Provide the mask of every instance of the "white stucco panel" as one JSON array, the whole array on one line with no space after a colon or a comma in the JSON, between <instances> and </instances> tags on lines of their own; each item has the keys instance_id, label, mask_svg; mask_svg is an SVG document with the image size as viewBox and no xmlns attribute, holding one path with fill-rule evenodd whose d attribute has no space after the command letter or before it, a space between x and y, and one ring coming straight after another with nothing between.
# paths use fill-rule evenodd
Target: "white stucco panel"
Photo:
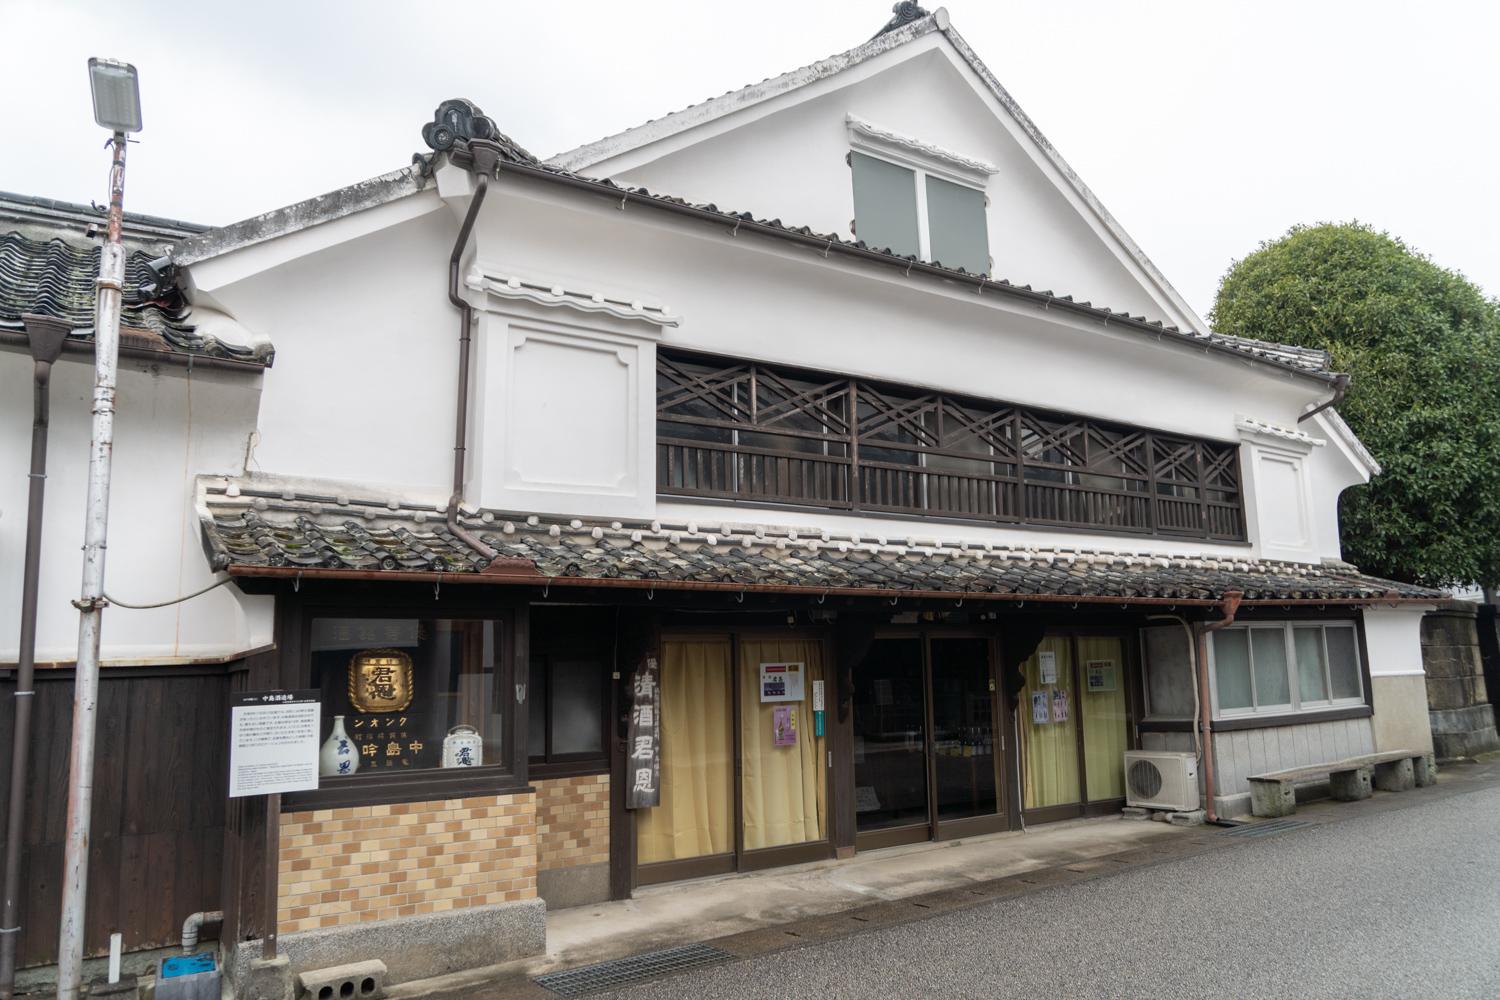
<instances>
[{"instance_id":1,"label":"white stucco panel","mask_svg":"<svg viewBox=\"0 0 1500 1000\"><path fill-rule=\"evenodd\" d=\"M578 324L540 315L546 308L509 303L529 314L490 312L484 317L478 347L478 377L474 392L471 480L471 499L488 508L611 516L649 516L655 503L653 434L655 362L654 330L627 323Z\"/></svg>"},{"instance_id":2,"label":"white stucco panel","mask_svg":"<svg viewBox=\"0 0 1500 1000\"><path fill-rule=\"evenodd\" d=\"M1434 608L1424 605L1381 606L1368 608L1364 613L1365 638L1370 672L1372 677L1424 674L1420 629L1423 616Z\"/></svg>"}]
</instances>

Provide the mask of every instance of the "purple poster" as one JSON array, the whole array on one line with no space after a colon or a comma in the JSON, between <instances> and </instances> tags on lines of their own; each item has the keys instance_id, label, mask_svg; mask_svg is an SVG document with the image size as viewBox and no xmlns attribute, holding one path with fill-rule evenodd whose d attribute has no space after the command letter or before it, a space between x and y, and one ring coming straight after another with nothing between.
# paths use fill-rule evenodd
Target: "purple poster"
<instances>
[{"instance_id":1,"label":"purple poster","mask_svg":"<svg viewBox=\"0 0 1500 1000\"><path fill-rule=\"evenodd\" d=\"M773 710L773 742L776 747L788 747L797 745L797 724L796 709L790 705L776 705Z\"/></svg>"},{"instance_id":2,"label":"purple poster","mask_svg":"<svg viewBox=\"0 0 1500 1000\"><path fill-rule=\"evenodd\" d=\"M1067 722L1069 717L1067 690L1061 688L1053 689L1052 698L1052 718L1054 722Z\"/></svg>"}]
</instances>

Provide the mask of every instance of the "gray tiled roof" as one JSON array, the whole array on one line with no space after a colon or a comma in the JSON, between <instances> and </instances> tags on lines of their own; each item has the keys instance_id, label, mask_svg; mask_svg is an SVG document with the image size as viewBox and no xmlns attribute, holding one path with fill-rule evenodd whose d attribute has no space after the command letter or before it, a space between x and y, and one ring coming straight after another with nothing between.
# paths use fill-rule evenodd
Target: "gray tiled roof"
<instances>
[{"instance_id":1,"label":"gray tiled roof","mask_svg":"<svg viewBox=\"0 0 1500 1000\"><path fill-rule=\"evenodd\" d=\"M88 233L88 226L103 227L104 218L88 207L0 192L0 330L20 331L23 313L40 313L65 319L72 327L75 340L91 341L95 317L95 286L102 249L101 239ZM128 215L124 234L126 251L125 304L122 313L122 343L133 347L267 365L271 358L269 347L248 348L200 335L193 324L188 304L170 280L148 297L142 287L161 282L151 263L165 258L171 240L201 231L203 227L149 217Z\"/></svg>"},{"instance_id":2,"label":"gray tiled roof","mask_svg":"<svg viewBox=\"0 0 1500 1000\"><path fill-rule=\"evenodd\" d=\"M941 543L932 538L897 538L768 527L744 523L676 524L565 519L487 512L463 516L463 523L499 553L505 578L612 584L630 581L664 588L795 588L811 592L930 593L1017 597L1031 595L1208 601L1237 589L1250 601L1317 600L1438 599L1437 592L1362 575L1342 563L1307 564L1214 555L1189 556L1146 552L1120 553L1097 550L1004 548L984 543ZM486 559L448 532L442 508L387 500L369 500L206 479L200 483L200 511L206 551L214 568L249 575L257 569L284 567L308 572L435 573L469 575L486 571Z\"/></svg>"}]
</instances>

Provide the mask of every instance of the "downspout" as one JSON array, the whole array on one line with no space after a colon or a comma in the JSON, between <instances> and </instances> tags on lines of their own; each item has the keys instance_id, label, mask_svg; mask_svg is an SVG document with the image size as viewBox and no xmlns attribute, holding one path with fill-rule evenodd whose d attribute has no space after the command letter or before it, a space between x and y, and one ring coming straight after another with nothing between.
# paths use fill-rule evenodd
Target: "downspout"
<instances>
[{"instance_id":1,"label":"downspout","mask_svg":"<svg viewBox=\"0 0 1500 1000\"><path fill-rule=\"evenodd\" d=\"M1324 410L1337 405L1344 399L1350 382L1350 375L1342 373L1335 374L1335 380L1333 384L1333 392L1330 398L1297 418L1297 422L1302 423Z\"/></svg>"},{"instance_id":2,"label":"downspout","mask_svg":"<svg viewBox=\"0 0 1500 1000\"><path fill-rule=\"evenodd\" d=\"M52 317L28 314L23 317L34 364L34 408L29 475L28 511L23 570L23 589L17 673L14 694L14 720L3 889L3 906L0 910L0 998L10 1000L14 993L19 927L19 880L26 800L34 673L39 571L41 550L50 406L50 374L70 331L67 322Z\"/></svg>"},{"instance_id":3,"label":"downspout","mask_svg":"<svg viewBox=\"0 0 1500 1000\"><path fill-rule=\"evenodd\" d=\"M460 264L488 189L490 177L499 171L501 148L492 142L475 139L467 143L473 159L472 171L476 179L476 187L450 256L448 297L451 303L459 308L461 316L452 493L447 505L446 522L449 531L465 544L482 555L487 565L499 557L497 552L459 522L459 512L463 497L467 444L467 419L473 315L472 305L459 293Z\"/></svg>"},{"instance_id":4,"label":"downspout","mask_svg":"<svg viewBox=\"0 0 1500 1000\"><path fill-rule=\"evenodd\" d=\"M1197 668L1199 689L1202 693L1199 704L1199 722L1203 736L1202 748L1204 767L1205 791L1205 810L1207 822L1218 823L1215 801L1216 788L1211 720L1212 710L1212 700L1209 696L1208 657L1208 635L1233 623L1243 595L1241 591L1227 591L1223 596L1221 607L1224 616L1217 621L1209 622L1199 630L1197 646Z\"/></svg>"}]
</instances>

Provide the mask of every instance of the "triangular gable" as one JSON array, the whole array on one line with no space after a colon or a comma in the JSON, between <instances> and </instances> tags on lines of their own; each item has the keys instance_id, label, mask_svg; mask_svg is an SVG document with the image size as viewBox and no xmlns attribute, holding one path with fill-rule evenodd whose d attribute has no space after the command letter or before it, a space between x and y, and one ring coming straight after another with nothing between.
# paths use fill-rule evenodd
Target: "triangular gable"
<instances>
[{"instance_id":1,"label":"triangular gable","mask_svg":"<svg viewBox=\"0 0 1500 1000\"><path fill-rule=\"evenodd\" d=\"M1207 332L1208 327L1046 138L1040 130L951 24L946 8L889 29L851 50L672 113L634 128L556 155L548 164L592 176L620 177L666 156L759 120L931 47L932 38L942 39L955 64L972 74L970 81L976 93L1087 227L1158 308L1163 319L1186 329ZM1036 275L1003 273L999 275L1022 281L1036 280ZM1059 292L1089 292L1090 289L1063 287L1059 281ZM787 218L788 224L812 223L814 219ZM1110 306L1129 307L1130 303L1110 302ZM929 45L911 44L928 38Z\"/></svg>"}]
</instances>

